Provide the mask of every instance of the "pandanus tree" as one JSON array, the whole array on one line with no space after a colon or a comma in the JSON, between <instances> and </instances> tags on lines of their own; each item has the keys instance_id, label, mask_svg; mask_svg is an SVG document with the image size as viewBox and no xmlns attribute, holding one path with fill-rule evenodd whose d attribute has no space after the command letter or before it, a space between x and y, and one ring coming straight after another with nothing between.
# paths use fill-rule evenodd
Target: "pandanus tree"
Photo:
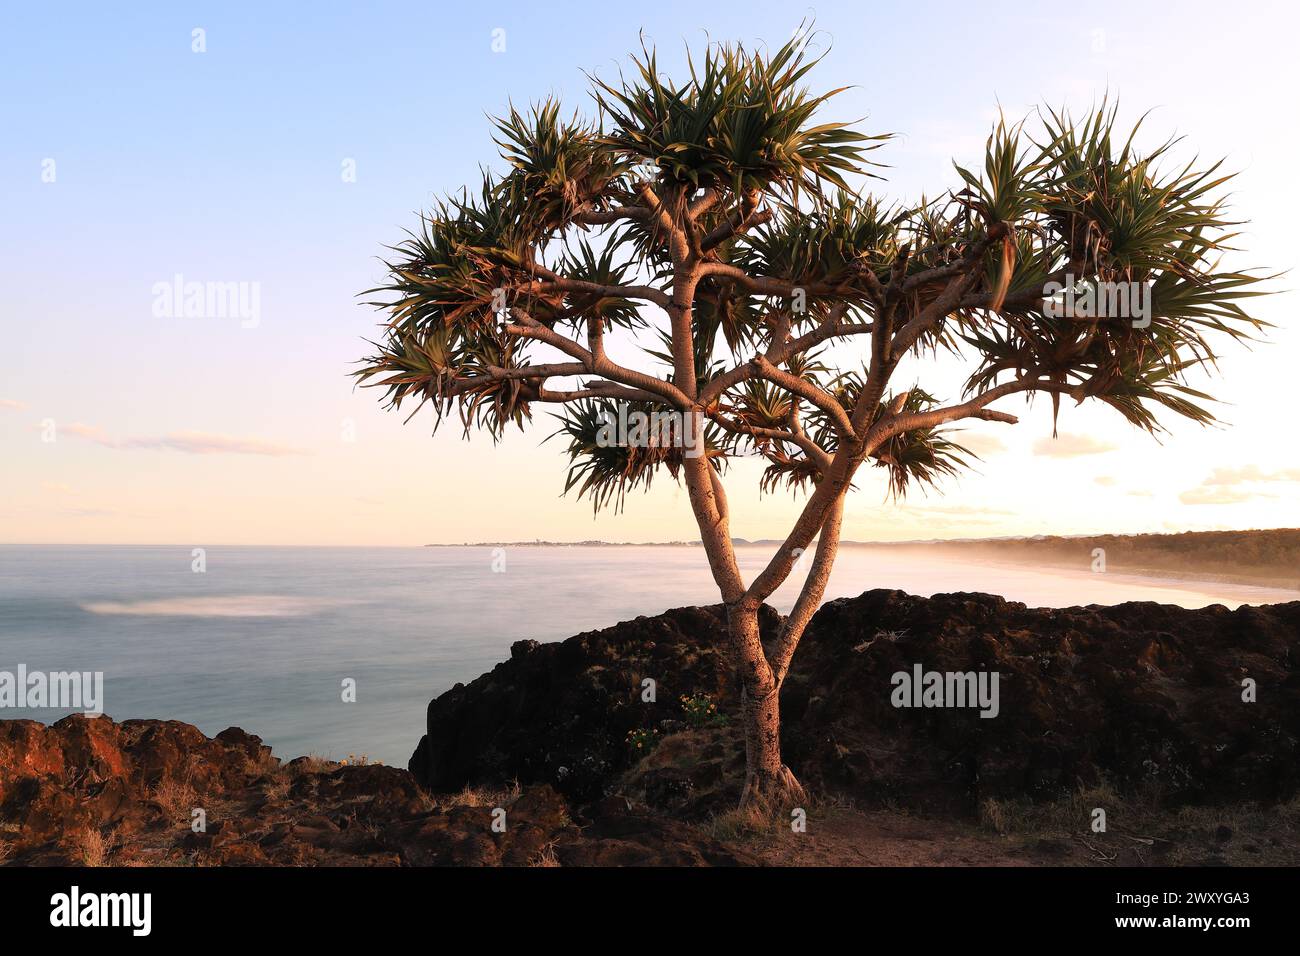
<instances>
[{"instance_id":1,"label":"pandanus tree","mask_svg":"<svg viewBox=\"0 0 1300 956\"><path fill-rule=\"evenodd\" d=\"M1240 307L1260 277L1220 267L1234 229L1216 194L1228 177L1211 167L1169 166L1172 140L1141 153L1133 135L1119 136L1114 107L1091 108L1081 121L1051 108L990 133L982 168L957 168L948 192L910 205L887 204L865 191L881 167L868 157L888 139L818 116L837 91L816 95L805 84L814 63L794 41L771 53L713 45L674 83L645 46L616 82L591 78L595 118L566 120L553 100L494 121L504 171L438 204L398 246L380 305L388 314L380 340L355 374L363 384L383 387L389 406L431 406L436 425L455 410L466 433L527 426L538 407L553 407L569 454L568 489L615 508L662 470L685 485L712 575L727 609L730 645L740 680L747 767L743 801L782 799L801 792L781 757L778 698L797 645L822 598L836 553L847 495L863 465L883 469L892 494L935 482L968 466L972 457L943 426L964 419L1016 423L995 401L1045 393L1055 421L1062 400L1103 402L1140 430L1162 431L1161 413L1214 422L1188 375L1215 362L1214 339L1244 339L1263 325ZM753 580L743 580L733 549L723 477L730 459L746 454L763 459L762 489L795 493L803 504L784 542ZM1150 297L1142 320L1062 307L1062 291L1115 285L1141 286ZM645 442L601 433L629 409L678 415L679 429ZM758 610L798 565L804 578L792 609L765 648ZM918 379L941 352L964 364L956 395L946 401ZM635 367L612 360L605 346L611 335L630 336L645 356Z\"/></svg>"}]
</instances>

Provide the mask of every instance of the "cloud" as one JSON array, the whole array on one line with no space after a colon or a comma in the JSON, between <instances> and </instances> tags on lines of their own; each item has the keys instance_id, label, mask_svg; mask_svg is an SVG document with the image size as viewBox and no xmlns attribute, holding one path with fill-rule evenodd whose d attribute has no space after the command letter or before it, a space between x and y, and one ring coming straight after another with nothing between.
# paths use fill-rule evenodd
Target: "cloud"
<instances>
[{"instance_id":1,"label":"cloud","mask_svg":"<svg viewBox=\"0 0 1300 956\"><path fill-rule=\"evenodd\" d=\"M1202 485L1229 486L1252 482L1300 481L1300 469L1285 469L1267 473L1254 464L1237 468L1228 467L1216 468Z\"/></svg>"},{"instance_id":2,"label":"cloud","mask_svg":"<svg viewBox=\"0 0 1300 956\"><path fill-rule=\"evenodd\" d=\"M1007 451L1007 446L1001 438L995 435L979 433L972 433L961 436L957 439L958 443L964 446L977 455L982 457Z\"/></svg>"},{"instance_id":3,"label":"cloud","mask_svg":"<svg viewBox=\"0 0 1300 956\"><path fill-rule=\"evenodd\" d=\"M1237 467L1222 467L1214 469L1201 485L1180 494L1180 500L1186 504L1237 504L1257 498L1272 498L1277 496L1258 490L1259 485L1280 482L1300 482L1300 469L1293 468L1267 472L1254 464Z\"/></svg>"},{"instance_id":4,"label":"cloud","mask_svg":"<svg viewBox=\"0 0 1300 956\"><path fill-rule=\"evenodd\" d=\"M21 401L10 399L0 399L0 408L17 411L26 409L27 407L26 403Z\"/></svg>"},{"instance_id":5,"label":"cloud","mask_svg":"<svg viewBox=\"0 0 1300 956\"><path fill-rule=\"evenodd\" d=\"M1013 511L968 505L935 505L931 506L916 506L908 510L924 513L964 516L977 515L1012 515L1017 513Z\"/></svg>"},{"instance_id":6,"label":"cloud","mask_svg":"<svg viewBox=\"0 0 1300 956\"><path fill-rule=\"evenodd\" d=\"M235 437L201 432L186 431L172 433L156 438L125 438L118 446L124 448L164 448L191 454L218 454L222 453L273 456L301 455L303 451L288 446L256 439Z\"/></svg>"},{"instance_id":7,"label":"cloud","mask_svg":"<svg viewBox=\"0 0 1300 956\"><path fill-rule=\"evenodd\" d=\"M1112 487L1116 485L1117 479L1112 476L1098 476L1093 480L1097 485L1105 487Z\"/></svg>"},{"instance_id":8,"label":"cloud","mask_svg":"<svg viewBox=\"0 0 1300 956\"><path fill-rule=\"evenodd\" d=\"M113 439L101 428L80 423L57 426L59 433L88 440L106 447L122 450L163 449L198 455L215 454L235 454L269 456L275 457L306 454L306 452L289 446L253 438L246 438L194 431L179 431L156 437L132 437Z\"/></svg>"},{"instance_id":9,"label":"cloud","mask_svg":"<svg viewBox=\"0 0 1300 956\"><path fill-rule=\"evenodd\" d=\"M56 434L69 435L91 441L109 447L116 447L116 443L100 428L82 423L76 422L63 425L56 425Z\"/></svg>"},{"instance_id":10,"label":"cloud","mask_svg":"<svg viewBox=\"0 0 1300 956\"><path fill-rule=\"evenodd\" d=\"M1062 433L1056 438L1047 437L1036 440L1033 446L1034 454L1056 458L1069 458L1106 453L1115 450L1118 446L1112 443L1103 441L1090 435L1079 435Z\"/></svg>"},{"instance_id":11,"label":"cloud","mask_svg":"<svg viewBox=\"0 0 1300 956\"><path fill-rule=\"evenodd\" d=\"M1202 485L1180 493L1179 499L1182 503L1190 505L1222 505L1243 503L1258 497L1272 497L1255 492L1239 490L1227 487L1213 487Z\"/></svg>"},{"instance_id":12,"label":"cloud","mask_svg":"<svg viewBox=\"0 0 1300 956\"><path fill-rule=\"evenodd\" d=\"M62 495L72 495L77 493L69 484L62 482L51 482L47 481L42 483L42 488L51 492Z\"/></svg>"}]
</instances>

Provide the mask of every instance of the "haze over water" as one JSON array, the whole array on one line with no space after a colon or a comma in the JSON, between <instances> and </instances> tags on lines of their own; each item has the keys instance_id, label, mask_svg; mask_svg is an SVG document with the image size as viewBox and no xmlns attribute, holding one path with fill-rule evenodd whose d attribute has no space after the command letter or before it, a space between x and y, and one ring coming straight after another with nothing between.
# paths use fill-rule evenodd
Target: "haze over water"
<instances>
[{"instance_id":1,"label":"haze over water","mask_svg":"<svg viewBox=\"0 0 1300 956\"><path fill-rule=\"evenodd\" d=\"M187 546L0 546L0 670L104 671L105 712L114 719L157 718L191 722L210 735L234 725L261 736L283 760L309 752L336 759L355 754L403 767L422 732L427 701L458 682L468 682L509 656L510 644L525 637L548 642L672 607L718 603L702 549L689 547L512 547L505 550L505 572L494 572L491 548L376 548L214 547L206 550L206 573L194 573ZM1300 593L1281 589L958 560L939 552L850 547L841 550L826 596L852 596L873 588L896 588L923 595L956 591L985 591L1038 607L1154 601L1189 607L1276 603L1300 599ZM760 570L773 549L744 546L737 553L747 580ZM5 709L0 718L59 719L66 711ZM798 587L788 581L771 603L788 612ZM341 681L357 681L357 703L341 702Z\"/></svg>"}]
</instances>

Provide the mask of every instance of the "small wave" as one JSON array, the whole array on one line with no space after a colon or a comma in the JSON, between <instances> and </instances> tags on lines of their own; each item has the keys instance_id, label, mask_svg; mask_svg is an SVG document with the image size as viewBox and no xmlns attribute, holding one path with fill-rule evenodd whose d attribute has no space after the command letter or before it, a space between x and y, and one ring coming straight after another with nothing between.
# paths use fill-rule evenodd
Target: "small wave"
<instances>
[{"instance_id":1,"label":"small wave","mask_svg":"<svg viewBox=\"0 0 1300 956\"><path fill-rule=\"evenodd\" d=\"M89 613L106 615L171 616L217 618L275 618L298 617L337 607L357 603L351 600L273 595L234 595L210 597L182 597L135 601L103 601L80 604L81 608Z\"/></svg>"}]
</instances>

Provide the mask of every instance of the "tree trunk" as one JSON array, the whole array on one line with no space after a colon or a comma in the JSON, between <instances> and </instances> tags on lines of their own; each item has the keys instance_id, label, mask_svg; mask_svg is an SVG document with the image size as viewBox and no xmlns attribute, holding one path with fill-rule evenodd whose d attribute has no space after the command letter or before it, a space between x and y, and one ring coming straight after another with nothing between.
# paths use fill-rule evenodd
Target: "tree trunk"
<instances>
[{"instance_id":1,"label":"tree trunk","mask_svg":"<svg viewBox=\"0 0 1300 956\"><path fill-rule=\"evenodd\" d=\"M764 653L760 637L757 608L742 604L730 606L728 624L742 684L742 718L746 752L746 778L741 800L741 805L788 809L807 799L804 790L781 759L779 689Z\"/></svg>"},{"instance_id":2,"label":"tree trunk","mask_svg":"<svg viewBox=\"0 0 1300 956\"><path fill-rule=\"evenodd\" d=\"M780 738L779 689L774 687L765 698L756 698L745 688L742 695L742 708L747 756L746 779L740 802L742 806L756 806L772 809L790 810L806 801L806 793L794 775L782 761Z\"/></svg>"}]
</instances>

